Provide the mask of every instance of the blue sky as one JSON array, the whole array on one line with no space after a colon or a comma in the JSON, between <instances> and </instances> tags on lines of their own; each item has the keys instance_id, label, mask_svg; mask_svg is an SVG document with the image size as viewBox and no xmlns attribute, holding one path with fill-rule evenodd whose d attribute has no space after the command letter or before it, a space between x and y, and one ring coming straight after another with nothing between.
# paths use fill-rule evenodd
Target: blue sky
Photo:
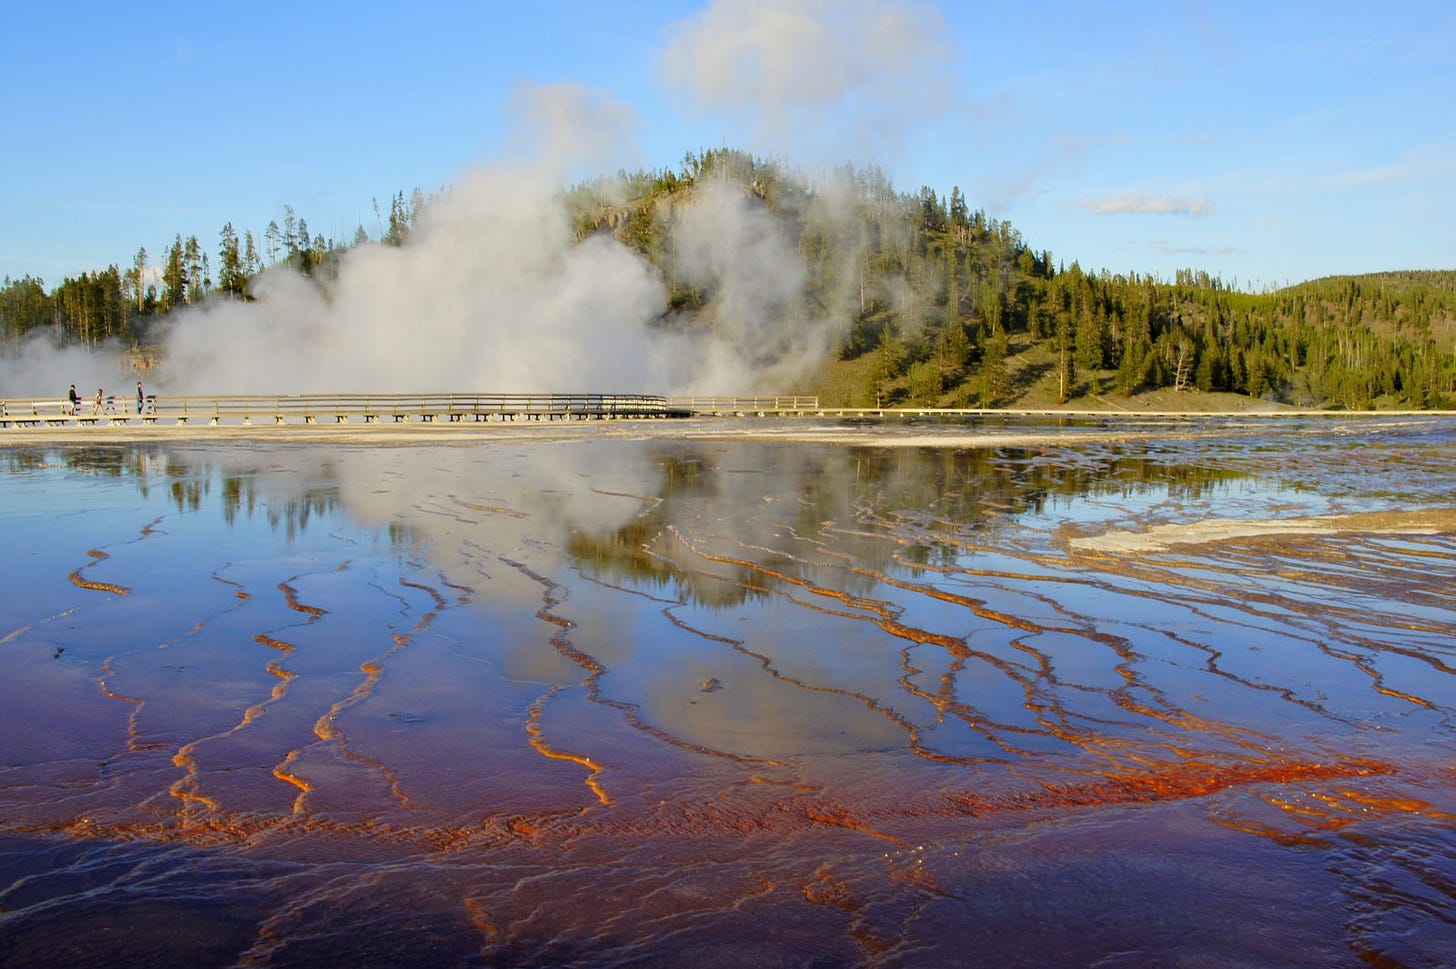
<instances>
[{"instance_id":1,"label":"blue sky","mask_svg":"<svg viewBox=\"0 0 1456 969\"><path fill-rule=\"evenodd\" d=\"M1178 267L1200 268L1251 289L1333 274L1456 265L1456 6L1447 2L1367 3L898 3L887 0L594 3L421 3L21 4L7 12L0 59L6 114L0 145L0 276L38 275L50 286L84 270L128 264L139 245L158 257L175 235L196 235L213 257L224 221L257 235L290 204L315 233L348 240L357 224L376 234L372 200L420 187L429 193L514 150L512 104L535 86L578 85L629 118L609 164L675 168L688 149L739 146L809 168L846 161L881 165L901 190L961 188L971 205L1015 224L1030 245L1087 268L1171 276ZM784 9L831 25L780 61ZM909 27L896 38L854 32L889 12ZM762 64L776 84L742 68Z\"/></svg>"}]
</instances>

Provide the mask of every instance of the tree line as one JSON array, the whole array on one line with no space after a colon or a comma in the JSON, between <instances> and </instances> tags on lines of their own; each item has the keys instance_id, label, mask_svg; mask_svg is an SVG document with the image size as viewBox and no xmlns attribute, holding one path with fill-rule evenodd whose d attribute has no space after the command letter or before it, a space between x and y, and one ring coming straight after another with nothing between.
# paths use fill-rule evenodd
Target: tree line
<instances>
[{"instance_id":1,"label":"tree line","mask_svg":"<svg viewBox=\"0 0 1456 969\"><path fill-rule=\"evenodd\" d=\"M1063 403L1081 396L1169 389L1226 392L1308 406L1456 408L1456 272L1381 273L1314 280L1268 293L1244 293L1201 270L1179 270L1171 281L1150 275L1086 271L1027 244L1014 226L971 207L958 186L944 196L930 187L902 193L879 168L847 165L813 179L779 161L727 148L687 153L677 167L626 172L566 187L563 195L578 240L606 232L656 266L668 290L661 328L712 327L719 308L715 284L684 271L673 230L708 181L732 185L746 204L769 216L803 261L805 282L797 304L778 308L792 321L839 320L827 372L846 375L829 395L831 405L997 406L1009 404L1033 382L1049 384ZM68 278L48 293L40 279L5 280L0 292L0 321L11 338L46 328L61 342L92 343L117 338L144 345L151 322L175 308L208 299L247 299L257 274L281 262L322 280L347 248L371 242L402 245L427 199L419 190L390 198L387 217L376 202L377 239L360 226L346 243L314 235L290 206L260 236L222 226L214 263L195 237L176 237L157 266L141 248L129 265Z\"/></svg>"},{"instance_id":2,"label":"tree line","mask_svg":"<svg viewBox=\"0 0 1456 969\"><path fill-rule=\"evenodd\" d=\"M286 204L280 219L271 219L259 238L249 229L240 234L229 221L219 230L216 250L209 252L196 237L177 235L155 263L145 246L139 248L124 269L116 265L66 278L48 292L43 280L26 275L17 280L6 276L0 288L0 336L16 340L38 331L48 333L57 344L95 344L114 339L131 345L146 344L152 324L173 310L209 299L251 299L250 282L266 269L285 263L308 276L327 272L346 248L375 241L361 224L347 244L310 232L307 220ZM417 188L408 197L401 191L390 198L387 217L374 200L379 243L402 245L427 197Z\"/></svg>"}]
</instances>

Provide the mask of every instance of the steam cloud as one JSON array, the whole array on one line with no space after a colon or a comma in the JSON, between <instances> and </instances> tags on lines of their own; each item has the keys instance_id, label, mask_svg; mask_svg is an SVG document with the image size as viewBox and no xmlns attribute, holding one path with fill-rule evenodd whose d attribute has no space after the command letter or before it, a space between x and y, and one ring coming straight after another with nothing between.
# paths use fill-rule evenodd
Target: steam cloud
<instances>
[{"instance_id":1,"label":"steam cloud","mask_svg":"<svg viewBox=\"0 0 1456 969\"><path fill-rule=\"evenodd\" d=\"M643 391L671 383L670 354L652 353L645 322L662 312L666 293L651 267L622 245L600 237L576 245L554 184L525 169L496 169L470 174L440 203L426 209L406 246L365 245L344 255L336 281L324 291L290 271L271 272L258 282L255 303L221 303L181 316L167 345L166 365L171 384L190 390L228 386L245 390L304 387L343 392L414 392L437 390L559 391L564 390Z\"/></svg>"},{"instance_id":2,"label":"steam cloud","mask_svg":"<svg viewBox=\"0 0 1456 969\"><path fill-rule=\"evenodd\" d=\"M695 109L719 112L746 123L763 149L791 151L795 157L813 157L826 164L842 161L846 149L859 159L877 160L894 151L911 128L942 113L949 99L950 52L943 40L947 33L937 10L924 4L883 0L719 0L678 26L661 59L668 88L684 93Z\"/></svg>"},{"instance_id":3,"label":"steam cloud","mask_svg":"<svg viewBox=\"0 0 1456 969\"><path fill-rule=\"evenodd\" d=\"M794 246L764 208L727 184L703 183L671 219L672 273L713 292L712 326L667 327L667 289L658 269L607 234L577 242L561 191L567 179L589 167L621 163L635 154L636 111L575 85L520 86L513 99L523 122L523 158L472 170L421 212L404 246L366 244L342 254L336 277L321 285L281 266L253 281L254 302L212 301L177 312L168 322L160 371L148 379L155 391L183 393L311 392L400 393L429 391L739 393L786 388L821 359L837 320L801 317L806 270ZM680 26L661 60L667 77L697 77L683 88L701 109L732 109L760 119L760 131L772 132L808 110L836 120L890 112L891 101L924 89L924 64L934 63L936 17L925 9L876 0L775 2L720 0ZM33 363L7 393L59 394L72 379L85 388L127 386L112 348L105 353Z\"/></svg>"}]
</instances>

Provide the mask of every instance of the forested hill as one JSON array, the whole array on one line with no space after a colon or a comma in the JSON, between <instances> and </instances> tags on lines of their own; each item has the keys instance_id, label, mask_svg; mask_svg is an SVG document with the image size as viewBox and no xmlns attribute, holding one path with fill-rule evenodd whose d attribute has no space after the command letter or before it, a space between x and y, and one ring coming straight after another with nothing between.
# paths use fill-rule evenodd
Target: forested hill
<instances>
[{"instance_id":1,"label":"forested hill","mask_svg":"<svg viewBox=\"0 0 1456 969\"><path fill-rule=\"evenodd\" d=\"M970 208L958 187L943 197L930 188L902 194L877 170L842 169L818 186L777 164L727 149L688 156L681 171L631 174L625 194L618 183L579 186L571 193L579 236L607 230L664 269L675 310L712 317L715 295L677 274L672 226L706 178L726 178L777 220L804 260L808 281L799 311L807 321L826 313L838 319L833 356L810 382L828 405L1014 406L1036 391L1061 403L1093 395L1125 395L1161 389L1233 393L1303 406L1448 408L1456 405L1456 272L1401 272L1321 279L1266 294L1239 293L1205 272L1181 271L1173 279L1085 272L1029 245L1012 225Z\"/></svg>"},{"instance_id":2,"label":"forested hill","mask_svg":"<svg viewBox=\"0 0 1456 969\"><path fill-rule=\"evenodd\" d=\"M728 187L739 211L762 221L795 259L793 289L764 306L783 320L828 332L830 353L798 386L750 388L760 392L817 392L830 406L1014 406L1034 398L1065 403L1092 396L1108 400L1151 391L1224 392L1301 406L1456 408L1456 272L1390 272L1319 279L1267 293L1242 293L1202 271L1179 271L1173 280L1083 270L1027 243L1013 226L971 208L960 190L900 192L876 169L845 168L813 181L782 164L726 148L687 155L679 169L630 173L567 188L564 195L578 240L607 233L656 265L668 287L668 307L656 326L685 329L718 327L730 312L722 276L702 271L680 229L684 213ZM417 191L411 199L396 195L375 239L361 226L346 245L308 234L305 224L286 208L283 229L271 222L261 247L228 225L221 230L215 272L196 238L174 240L157 283L148 283L146 251L141 249L125 272L115 266L68 280L48 292L39 279L5 280L0 293L0 324L10 340L44 328L62 341L94 343L108 338L145 347L153 321L172 308L207 299L248 298L249 279L273 263L286 262L323 281L342 253L363 243L405 244L424 199Z\"/></svg>"}]
</instances>

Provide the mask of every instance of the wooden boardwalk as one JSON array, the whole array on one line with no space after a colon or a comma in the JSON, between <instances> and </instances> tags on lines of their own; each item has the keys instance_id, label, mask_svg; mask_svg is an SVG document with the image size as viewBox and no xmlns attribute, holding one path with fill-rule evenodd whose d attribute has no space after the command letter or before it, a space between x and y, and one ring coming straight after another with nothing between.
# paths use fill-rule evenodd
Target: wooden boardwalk
<instances>
[{"instance_id":1,"label":"wooden boardwalk","mask_svg":"<svg viewBox=\"0 0 1456 969\"><path fill-rule=\"evenodd\" d=\"M82 401L75 413L64 398L13 398L0 400L0 429L88 427L147 425L271 426L362 423L419 424L500 421L608 420L708 417L808 417L853 419L993 419L1023 417L1074 419L1203 418L1214 416L1260 418L1415 414L1425 416L1451 416L1451 411L1390 411L1370 412L1281 409L1218 412L1099 410L1061 408L1009 409L894 407L823 407L816 396L662 396L631 394L518 394L442 393L393 395L373 394L148 395L139 414L135 397L114 397L97 409L91 401Z\"/></svg>"},{"instance_id":2,"label":"wooden boardwalk","mask_svg":"<svg viewBox=\"0 0 1456 969\"><path fill-rule=\"evenodd\" d=\"M67 399L29 398L0 400L0 427L42 427L174 424L239 425L243 426L361 422L365 423L450 422L501 420L568 420L678 418L693 416L694 411L663 396L628 394L513 394L443 393L404 395L365 394L149 395L139 410L135 396L105 399L100 408L85 399L73 410Z\"/></svg>"}]
</instances>

